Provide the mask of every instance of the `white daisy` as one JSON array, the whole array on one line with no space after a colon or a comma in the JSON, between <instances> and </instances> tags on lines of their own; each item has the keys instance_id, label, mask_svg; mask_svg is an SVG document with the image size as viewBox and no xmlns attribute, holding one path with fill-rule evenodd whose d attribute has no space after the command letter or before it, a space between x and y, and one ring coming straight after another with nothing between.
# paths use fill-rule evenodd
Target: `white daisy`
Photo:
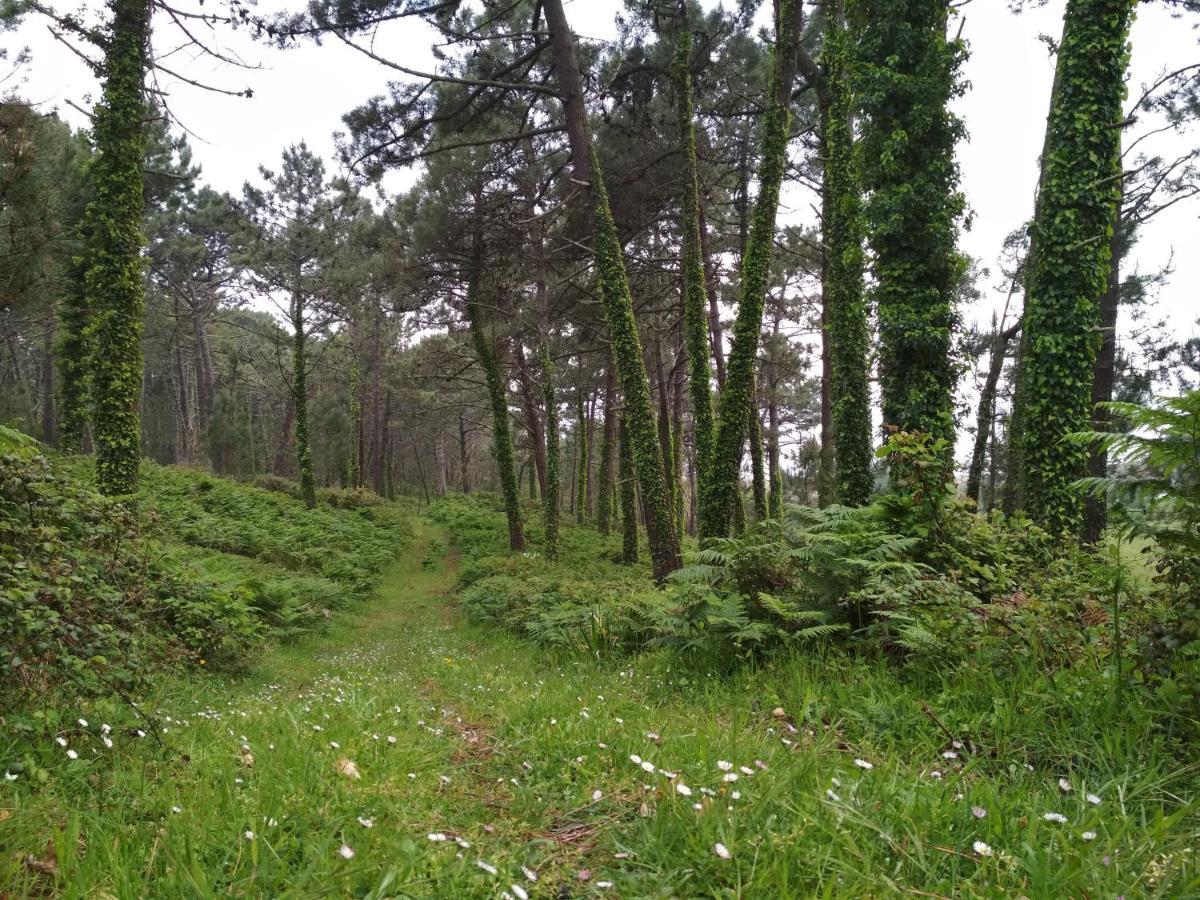
<instances>
[{"instance_id":1,"label":"white daisy","mask_svg":"<svg viewBox=\"0 0 1200 900\"><path fill-rule=\"evenodd\" d=\"M1045 812L1042 817L1045 821L1058 823L1062 824L1068 821L1066 816L1060 813L1054 812Z\"/></svg>"},{"instance_id":2,"label":"white daisy","mask_svg":"<svg viewBox=\"0 0 1200 900\"><path fill-rule=\"evenodd\" d=\"M874 764L864 759L856 758L853 763L860 768L868 771L874 769Z\"/></svg>"},{"instance_id":3,"label":"white daisy","mask_svg":"<svg viewBox=\"0 0 1200 900\"><path fill-rule=\"evenodd\" d=\"M675 784L675 788L676 792L683 796L692 796L692 789L687 785L681 782Z\"/></svg>"},{"instance_id":4,"label":"white daisy","mask_svg":"<svg viewBox=\"0 0 1200 900\"><path fill-rule=\"evenodd\" d=\"M989 857L993 855L993 850L988 844L982 841L975 841L972 846L975 853L980 856L985 857Z\"/></svg>"},{"instance_id":5,"label":"white daisy","mask_svg":"<svg viewBox=\"0 0 1200 900\"><path fill-rule=\"evenodd\" d=\"M716 842L713 846L713 851L719 858L727 860L731 858L732 854L724 844L720 842Z\"/></svg>"},{"instance_id":6,"label":"white daisy","mask_svg":"<svg viewBox=\"0 0 1200 900\"><path fill-rule=\"evenodd\" d=\"M348 845L342 844L338 852L343 859L349 860L355 857L355 851Z\"/></svg>"}]
</instances>

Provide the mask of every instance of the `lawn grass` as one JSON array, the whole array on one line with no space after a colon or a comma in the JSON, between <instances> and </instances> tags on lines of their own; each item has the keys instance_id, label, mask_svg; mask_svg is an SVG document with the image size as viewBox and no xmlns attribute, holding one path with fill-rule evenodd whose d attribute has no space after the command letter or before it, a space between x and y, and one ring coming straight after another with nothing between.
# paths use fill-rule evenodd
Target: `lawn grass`
<instances>
[{"instance_id":1,"label":"lawn grass","mask_svg":"<svg viewBox=\"0 0 1200 900\"><path fill-rule=\"evenodd\" d=\"M57 746L38 749L50 779L37 788L20 779L0 787L0 886L13 896L126 897L532 897L1197 896L1197 766L1181 765L1135 715L1127 727L1095 732L1097 695L1056 695L1051 682L996 679L985 673L914 677L895 667L834 653L805 655L721 674L687 666L667 651L604 659L540 650L513 636L465 624L453 604L456 555L440 526L422 523L402 559L386 571L375 597L340 614L329 632L273 649L245 679L170 680L155 699L161 740L120 733L107 750L91 709L77 712L90 723L65 735L78 760ZM338 773L340 760L352 760L360 778Z\"/></svg>"}]
</instances>

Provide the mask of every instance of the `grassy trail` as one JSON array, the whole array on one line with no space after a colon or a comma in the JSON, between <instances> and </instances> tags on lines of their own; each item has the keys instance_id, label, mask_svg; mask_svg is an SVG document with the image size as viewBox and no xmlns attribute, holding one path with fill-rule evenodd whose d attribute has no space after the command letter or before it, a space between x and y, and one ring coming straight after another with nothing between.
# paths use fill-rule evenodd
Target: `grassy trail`
<instances>
[{"instance_id":1,"label":"grassy trail","mask_svg":"<svg viewBox=\"0 0 1200 900\"><path fill-rule=\"evenodd\" d=\"M1170 803L1177 779L1128 757L1114 735L1104 757L1088 761L1093 780L1073 772L1071 758L1044 757L1030 770L997 721L995 746L986 759L955 752L920 710L921 695L887 674L816 657L725 677L680 669L666 653L607 661L549 654L507 635L484 631L461 622L450 598L457 560L439 527L418 522L412 546L386 576L373 600L345 613L325 635L273 650L249 678L165 683L158 705L163 744L122 734L111 751L100 746L95 721L70 739L78 760L58 759L46 790L20 795L0 822L0 896L137 897L656 897L1107 896L1185 896L1196 885L1194 810ZM1056 783L1065 774L1074 780L1069 794Z\"/></svg>"}]
</instances>

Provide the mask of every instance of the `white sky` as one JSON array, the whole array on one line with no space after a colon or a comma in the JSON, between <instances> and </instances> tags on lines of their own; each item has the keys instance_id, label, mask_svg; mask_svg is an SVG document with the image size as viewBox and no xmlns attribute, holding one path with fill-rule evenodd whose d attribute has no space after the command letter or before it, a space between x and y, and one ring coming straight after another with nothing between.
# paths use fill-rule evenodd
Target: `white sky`
<instances>
[{"instance_id":1,"label":"white sky","mask_svg":"<svg viewBox=\"0 0 1200 900\"><path fill-rule=\"evenodd\" d=\"M205 180L219 189L237 192L244 180L256 178L258 164L275 165L284 146L302 140L327 158L333 155L332 133L341 127L341 114L383 89L392 73L335 40L283 52L254 43L246 32L218 33L219 45L264 68L245 72L180 52L167 64L199 81L255 90L253 99L227 97L163 80L174 113L193 134L192 143ZM992 270L1006 234L1030 217L1053 63L1038 34L1060 35L1063 0L1016 16L1009 12L1007 0L974 0L965 7L964 33L972 50L964 72L972 87L958 106L971 136L959 149L964 189L974 215L973 228L962 237L961 247ZM1176 205L1145 229L1130 265L1151 272L1173 257L1175 273L1160 295L1159 310L1179 338L1196 334L1200 285L1197 220L1200 201ZM4 86L79 125L84 119L67 101L88 107L97 87L84 64L49 35L44 22L34 17L17 32L0 36L9 51L28 44L34 57L20 85L11 80ZM1161 72L1198 60L1197 30L1155 6L1140 4L1132 39L1131 94ZM415 68L432 68L431 31L418 22L406 21L386 27L375 39L378 52ZM614 35L613 18L622 5L618 0L566 0L567 13L574 29L585 37L602 38ZM985 298L967 313L970 320L985 323L1004 298L992 288L1000 280L997 274L980 285ZM170 23L157 22L156 51L171 49ZM805 214L812 198L794 192L795 216ZM1194 133L1182 139L1170 135L1159 147L1179 147L1200 137ZM264 0L259 9L300 5L301 0Z\"/></svg>"}]
</instances>

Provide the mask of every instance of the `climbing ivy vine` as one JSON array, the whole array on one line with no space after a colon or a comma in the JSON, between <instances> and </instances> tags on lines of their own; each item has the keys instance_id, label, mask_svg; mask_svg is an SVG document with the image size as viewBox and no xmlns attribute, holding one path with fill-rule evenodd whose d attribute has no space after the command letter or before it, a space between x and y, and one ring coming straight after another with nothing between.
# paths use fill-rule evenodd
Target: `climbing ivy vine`
<instances>
[{"instance_id":1,"label":"climbing ivy vine","mask_svg":"<svg viewBox=\"0 0 1200 900\"><path fill-rule=\"evenodd\" d=\"M1099 299L1105 288L1110 259L1110 242L1120 191L1121 165L1119 155L1129 36L1136 0L1068 0L1047 129L1038 198L1032 230L1016 405L1021 418L1020 451L1023 502L1032 518L1052 533L1077 530L1082 522L1083 500L1070 486L1087 472L1087 448L1064 442L1066 435L1089 429L1092 374L1098 346Z\"/></svg>"}]
</instances>

